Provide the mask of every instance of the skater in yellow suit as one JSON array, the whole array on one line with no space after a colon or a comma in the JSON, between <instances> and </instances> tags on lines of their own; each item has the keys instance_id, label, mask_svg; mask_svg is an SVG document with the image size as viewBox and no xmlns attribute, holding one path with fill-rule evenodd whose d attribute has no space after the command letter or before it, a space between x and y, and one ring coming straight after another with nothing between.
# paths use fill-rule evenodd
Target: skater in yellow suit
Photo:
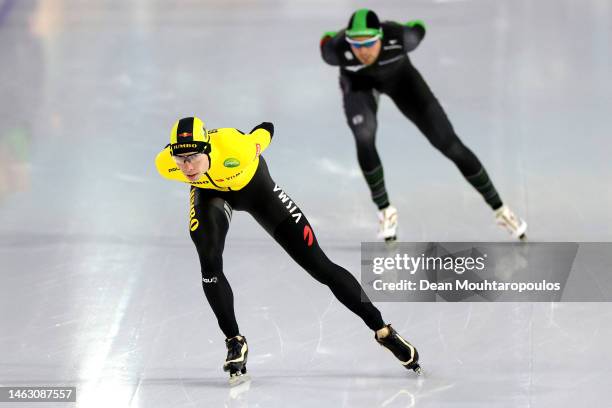
<instances>
[{"instance_id":1,"label":"skater in yellow suit","mask_svg":"<svg viewBox=\"0 0 612 408\"><path fill-rule=\"evenodd\" d=\"M418 352L389 325L384 322L379 311L369 300L358 282L352 274L329 259L320 247L314 232L307 219L295 202L271 179L266 162L260 155L269 145L274 133L273 123L263 122L246 135L234 128L226 128L207 130L200 118L188 117L176 122L171 132L170 143L157 156L156 163L159 173L166 178L190 184L189 231L199 256L204 293L226 338L228 353L224 368L232 377L245 373L248 348L245 337L240 334L234 311L234 294L223 270L223 249L234 209L248 212L283 248L291 257L315 279L328 287L341 303L362 319L367 326L374 331L376 340L394 354L407 369L419 371ZM274 265L262 265L258 273L272 273Z\"/></svg>"}]
</instances>

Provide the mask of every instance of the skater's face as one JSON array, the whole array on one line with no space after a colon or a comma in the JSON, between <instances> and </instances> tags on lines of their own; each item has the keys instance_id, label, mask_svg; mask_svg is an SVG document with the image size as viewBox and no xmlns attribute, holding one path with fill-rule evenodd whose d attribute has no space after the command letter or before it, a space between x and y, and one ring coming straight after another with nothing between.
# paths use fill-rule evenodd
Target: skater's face
<instances>
[{"instance_id":1,"label":"skater's face","mask_svg":"<svg viewBox=\"0 0 612 408\"><path fill-rule=\"evenodd\" d=\"M367 65L374 63L380 54L381 46L381 41L379 36L372 37L362 36L357 37L352 37L347 40L349 43L353 53L362 64Z\"/></svg>"},{"instance_id":2,"label":"skater's face","mask_svg":"<svg viewBox=\"0 0 612 408\"><path fill-rule=\"evenodd\" d=\"M186 153L172 156L180 170L190 182L196 181L210 168L210 163L208 155L201 153Z\"/></svg>"}]
</instances>

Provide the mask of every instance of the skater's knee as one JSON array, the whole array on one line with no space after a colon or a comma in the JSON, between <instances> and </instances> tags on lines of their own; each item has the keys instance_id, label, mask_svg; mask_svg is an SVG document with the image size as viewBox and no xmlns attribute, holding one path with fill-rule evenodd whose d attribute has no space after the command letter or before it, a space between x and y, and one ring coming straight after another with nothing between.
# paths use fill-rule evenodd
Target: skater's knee
<instances>
[{"instance_id":1,"label":"skater's knee","mask_svg":"<svg viewBox=\"0 0 612 408\"><path fill-rule=\"evenodd\" d=\"M375 136L373 130L361 130L354 133L356 144L358 160L361 167L365 170L369 170L374 167L377 167L380 163L375 144Z\"/></svg>"},{"instance_id":2,"label":"skater's knee","mask_svg":"<svg viewBox=\"0 0 612 408\"><path fill-rule=\"evenodd\" d=\"M310 254L303 254L305 255L294 258L305 271L318 282L324 285L329 286L333 284L333 264L319 248L315 248Z\"/></svg>"},{"instance_id":3,"label":"skater's knee","mask_svg":"<svg viewBox=\"0 0 612 408\"><path fill-rule=\"evenodd\" d=\"M438 149L442 154L451 159L460 159L463 155L466 148L456 135L452 134L450 135L445 135L432 141L432 145Z\"/></svg>"},{"instance_id":4,"label":"skater's knee","mask_svg":"<svg viewBox=\"0 0 612 408\"><path fill-rule=\"evenodd\" d=\"M325 273L324 272L320 266L316 265L315 266L309 267L305 267L305 268L310 275L317 281L322 284L328 286L330 286L331 280L329 275Z\"/></svg>"},{"instance_id":5,"label":"skater's knee","mask_svg":"<svg viewBox=\"0 0 612 408\"><path fill-rule=\"evenodd\" d=\"M366 125L362 126L356 126L352 127L353 132L355 140L357 144L358 148L368 148L374 145L375 140L376 126L372 125Z\"/></svg>"},{"instance_id":6,"label":"skater's knee","mask_svg":"<svg viewBox=\"0 0 612 408\"><path fill-rule=\"evenodd\" d=\"M366 115L359 113L347 118L351 129L354 135L355 139L358 144L369 145L374 143L375 135L377 127L376 120L372 115Z\"/></svg>"},{"instance_id":7,"label":"skater's knee","mask_svg":"<svg viewBox=\"0 0 612 408\"><path fill-rule=\"evenodd\" d=\"M313 278L322 284L332 288L342 284L347 277L345 273L345 270L334 263L323 254L320 258L316 259L311 265L307 265L305 268Z\"/></svg>"},{"instance_id":8,"label":"skater's knee","mask_svg":"<svg viewBox=\"0 0 612 408\"><path fill-rule=\"evenodd\" d=\"M222 263L222 256L223 250L221 246L214 245L210 245L200 249L199 248L198 252L200 256L203 260L205 264L210 264L208 265L215 266Z\"/></svg>"},{"instance_id":9,"label":"skater's knee","mask_svg":"<svg viewBox=\"0 0 612 408\"><path fill-rule=\"evenodd\" d=\"M222 258L222 248L212 245L205 248L198 249L198 254L200 259L202 274L203 277L211 277L221 272L223 263Z\"/></svg>"}]
</instances>

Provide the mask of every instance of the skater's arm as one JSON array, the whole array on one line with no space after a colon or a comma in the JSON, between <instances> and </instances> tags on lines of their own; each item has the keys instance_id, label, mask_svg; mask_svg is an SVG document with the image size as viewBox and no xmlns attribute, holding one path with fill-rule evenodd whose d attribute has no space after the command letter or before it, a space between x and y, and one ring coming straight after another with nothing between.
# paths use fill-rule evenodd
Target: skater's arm
<instances>
[{"instance_id":1,"label":"skater's arm","mask_svg":"<svg viewBox=\"0 0 612 408\"><path fill-rule=\"evenodd\" d=\"M270 122L262 122L262 123L256 126L251 130L250 134L254 134L257 130L263 129L269 133L270 142L272 138L274 133L274 125Z\"/></svg>"},{"instance_id":2,"label":"skater's arm","mask_svg":"<svg viewBox=\"0 0 612 408\"><path fill-rule=\"evenodd\" d=\"M273 136L274 130L274 125L270 122L262 122L261 124L256 126L250 133L255 143L260 146L262 152L268 147L271 142Z\"/></svg>"},{"instance_id":3,"label":"skater's arm","mask_svg":"<svg viewBox=\"0 0 612 408\"><path fill-rule=\"evenodd\" d=\"M255 154L255 158L261 154L270 144L274 133L274 125L270 122L262 122L262 123L254 127L249 134L238 137L236 141L242 151L246 152L249 157L251 154L254 148Z\"/></svg>"},{"instance_id":4,"label":"skater's arm","mask_svg":"<svg viewBox=\"0 0 612 408\"><path fill-rule=\"evenodd\" d=\"M155 162L158 173L164 178L172 180L187 181L187 180L184 176L179 170L170 153L169 144L156 156Z\"/></svg>"},{"instance_id":5,"label":"skater's arm","mask_svg":"<svg viewBox=\"0 0 612 408\"><path fill-rule=\"evenodd\" d=\"M341 61L340 57L342 54L342 48L345 44L345 30L341 30L340 32L326 32L322 37L320 43L320 48L322 57L324 61L330 65L335 66L341 65Z\"/></svg>"},{"instance_id":6,"label":"skater's arm","mask_svg":"<svg viewBox=\"0 0 612 408\"><path fill-rule=\"evenodd\" d=\"M407 53L416 49L425 36L426 30L424 23L420 20L414 20L403 24L403 38L404 46Z\"/></svg>"}]
</instances>

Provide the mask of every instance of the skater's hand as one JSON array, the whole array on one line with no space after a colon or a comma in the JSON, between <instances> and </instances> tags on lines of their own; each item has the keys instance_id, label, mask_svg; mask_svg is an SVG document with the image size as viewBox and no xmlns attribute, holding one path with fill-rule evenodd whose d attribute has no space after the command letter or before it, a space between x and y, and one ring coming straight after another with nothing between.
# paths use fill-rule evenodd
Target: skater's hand
<instances>
[{"instance_id":1,"label":"skater's hand","mask_svg":"<svg viewBox=\"0 0 612 408\"><path fill-rule=\"evenodd\" d=\"M345 28L337 32L326 32L321 39L320 44L320 49L322 58L328 65L337 66L341 64L344 53L346 49L347 44L345 40Z\"/></svg>"},{"instance_id":2,"label":"skater's hand","mask_svg":"<svg viewBox=\"0 0 612 408\"><path fill-rule=\"evenodd\" d=\"M410 52L417 48L420 43L423 39L425 35L426 31L425 24L420 20L414 20L408 22L404 24L403 37L404 46L406 52Z\"/></svg>"},{"instance_id":3,"label":"skater's hand","mask_svg":"<svg viewBox=\"0 0 612 408\"><path fill-rule=\"evenodd\" d=\"M324 44L334 38L338 33L335 31L329 31L324 33L320 41L320 47L323 47Z\"/></svg>"},{"instance_id":4,"label":"skater's hand","mask_svg":"<svg viewBox=\"0 0 612 408\"><path fill-rule=\"evenodd\" d=\"M262 122L262 123L256 126L252 129L250 133L252 133L256 131L258 129L262 129L266 130L270 133L270 137L271 139L274 133L274 127L273 123L269 122Z\"/></svg>"}]
</instances>

